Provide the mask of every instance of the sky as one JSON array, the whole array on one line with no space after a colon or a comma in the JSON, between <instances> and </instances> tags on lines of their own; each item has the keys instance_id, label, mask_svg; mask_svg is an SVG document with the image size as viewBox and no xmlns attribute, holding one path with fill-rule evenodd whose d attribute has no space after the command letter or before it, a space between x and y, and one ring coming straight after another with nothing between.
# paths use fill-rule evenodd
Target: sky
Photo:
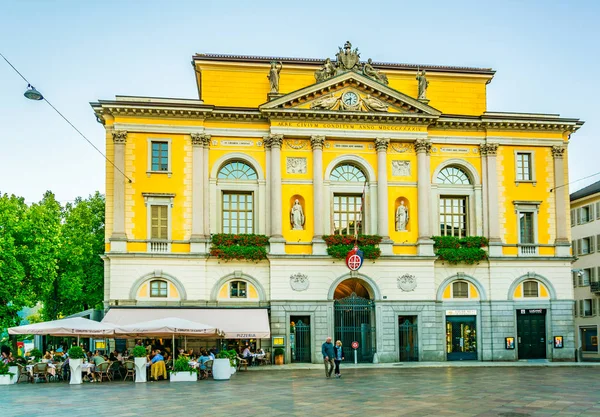
<instances>
[{"instance_id":1,"label":"sky","mask_svg":"<svg viewBox=\"0 0 600 417\"><path fill-rule=\"evenodd\" d=\"M96 120L88 103L101 99L113 99L116 94L198 99L191 63L194 52L321 58L332 57L347 39L360 49L362 58L377 61L421 64L490 67L498 71L488 88L488 111L555 113L587 122L571 139L569 147L570 182L600 172L598 139L600 135L599 114L600 81L596 72L600 63L600 1L572 1L387 1L250 1L54 0L0 0L0 52L97 147L104 150L105 129ZM0 193L17 194L30 202L39 201L46 190L52 190L63 203L104 190L104 159L44 102L29 101L22 96L27 84L0 58ZM599 175L571 184L571 192L600 179Z\"/></svg>"}]
</instances>

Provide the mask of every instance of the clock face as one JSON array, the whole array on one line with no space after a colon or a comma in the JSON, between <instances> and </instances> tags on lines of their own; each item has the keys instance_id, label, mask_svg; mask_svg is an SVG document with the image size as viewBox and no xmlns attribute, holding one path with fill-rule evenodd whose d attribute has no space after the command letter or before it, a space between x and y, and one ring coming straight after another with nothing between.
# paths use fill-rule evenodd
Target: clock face
<instances>
[{"instance_id":1,"label":"clock face","mask_svg":"<svg viewBox=\"0 0 600 417\"><path fill-rule=\"evenodd\" d=\"M348 106L356 106L358 103L358 96L356 93L352 92L347 92L343 95L342 99L343 103Z\"/></svg>"}]
</instances>

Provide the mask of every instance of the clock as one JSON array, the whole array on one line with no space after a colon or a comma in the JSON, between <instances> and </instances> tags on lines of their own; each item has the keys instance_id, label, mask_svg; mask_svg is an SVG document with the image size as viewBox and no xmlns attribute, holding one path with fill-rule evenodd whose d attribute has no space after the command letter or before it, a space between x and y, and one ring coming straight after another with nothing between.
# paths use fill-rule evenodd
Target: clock
<instances>
[{"instance_id":1,"label":"clock","mask_svg":"<svg viewBox=\"0 0 600 417\"><path fill-rule=\"evenodd\" d=\"M344 93L342 97L342 101L345 106L353 107L358 105L359 98L357 94L351 91Z\"/></svg>"}]
</instances>

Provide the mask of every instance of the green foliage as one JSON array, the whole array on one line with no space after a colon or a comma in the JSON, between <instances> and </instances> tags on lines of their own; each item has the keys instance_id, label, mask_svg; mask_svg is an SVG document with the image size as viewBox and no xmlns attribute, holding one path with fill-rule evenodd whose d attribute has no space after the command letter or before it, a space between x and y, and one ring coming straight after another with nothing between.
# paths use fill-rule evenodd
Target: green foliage
<instances>
[{"instance_id":1,"label":"green foliage","mask_svg":"<svg viewBox=\"0 0 600 417\"><path fill-rule=\"evenodd\" d=\"M285 352L283 348L276 348L274 351L274 356L279 356L284 355L284 351Z\"/></svg>"},{"instance_id":2,"label":"green foliage","mask_svg":"<svg viewBox=\"0 0 600 417\"><path fill-rule=\"evenodd\" d=\"M3 364L5 363L0 361L0 375L7 375L14 376L14 373L9 372L9 364Z\"/></svg>"},{"instance_id":3,"label":"green foliage","mask_svg":"<svg viewBox=\"0 0 600 417\"><path fill-rule=\"evenodd\" d=\"M182 356L181 356L174 362L173 367L173 371L172 369L171 373L184 372L195 373L198 371L194 368L189 367L189 361L186 357Z\"/></svg>"},{"instance_id":4,"label":"green foliage","mask_svg":"<svg viewBox=\"0 0 600 417\"><path fill-rule=\"evenodd\" d=\"M327 247L327 253L331 256L337 259L345 259L348 253L353 247L355 245L335 245ZM366 245L362 246L359 246L359 249L363 251L365 259L369 259L374 260L379 258L381 254L381 250L377 247L370 245Z\"/></svg>"},{"instance_id":5,"label":"green foliage","mask_svg":"<svg viewBox=\"0 0 600 417\"><path fill-rule=\"evenodd\" d=\"M269 242L269 237L264 235L250 234L213 234L211 237L211 241L212 245L217 246L231 246L235 245L242 246L266 246Z\"/></svg>"},{"instance_id":6,"label":"green foliage","mask_svg":"<svg viewBox=\"0 0 600 417\"><path fill-rule=\"evenodd\" d=\"M39 349L35 348L31 350L30 350L28 354L29 358L30 357L36 358L34 359L37 360L41 359L43 355L41 351Z\"/></svg>"},{"instance_id":7,"label":"green foliage","mask_svg":"<svg viewBox=\"0 0 600 417\"><path fill-rule=\"evenodd\" d=\"M138 346L135 346L132 352L134 357L138 358L147 356L147 350L142 346L136 345Z\"/></svg>"},{"instance_id":8,"label":"green foliage","mask_svg":"<svg viewBox=\"0 0 600 417\"><path fill-rule=\"evenodd\" d=\"M242 260L248 260L257 262L267 258L267 252L265 247L268 243L268 237L263 235L247 234L214 234L211 238L212 247L211 245L210 255L227 261L235 259Z\"/></svg>"},{"instance_id":9,"label":"green foliage","mask_svg":"<svg viewBox=\"0 0 600 417\"><path fill-rule=\"evenodd\" d=\"M383 237L376 235L358 235L356 240L353 235L342 235L337 234L333 235L328 235L322 236L327 246L342 245L354 245L355 241L356 241L359 247L366 246L373 246L378 245L381 241Z\"/></svg>"},{"instance_id":10,"label":"green foliage","mask_svg":"<svg viewBox=\"0 0 600 417\"><path fill-rule=\"evenodd\" d=\"M475 264L481 261L488 259L488 254L482 247L488 246L488 240L484 237L475 236L460 238L449 236L434 236L434 250L439 259L447 262L451 264Z\"/></svg>"},{"instance_id":11,"label":"green foliage","mask_svg":"<svg viewBox=\"0 0 600 417\"><path fill-rule=\"evenodd\" d=\"M235 259L242 260L248 260L257 262L267 258L266 248L262 246L254 247L249 247L239 246L213 246L210 251L210 255L227 261Z\"/></svg>"},{"instance_id":12,"label":"green foliage","mask_svg":"<svg viewBox=\"0 0 600 417\"><path fill-rule=\"evenodd\" d=\"M68 355L70 359L81 359L85 358L85 353L81 347L79 346L72 346L68 351Z\"/></svg>"},{"instance_id":13,"label":"green foliage","mask_svg":"<svg viewBox=\"0 0 600 417\"><path fill-rule=\"evenodd\" d=\"M231 349L232 350L222 350L217 354L217 358L222 359L229 359L231 367L235 367L237 362L237 353L235 350Z\"/></svg>"}]
</instances>

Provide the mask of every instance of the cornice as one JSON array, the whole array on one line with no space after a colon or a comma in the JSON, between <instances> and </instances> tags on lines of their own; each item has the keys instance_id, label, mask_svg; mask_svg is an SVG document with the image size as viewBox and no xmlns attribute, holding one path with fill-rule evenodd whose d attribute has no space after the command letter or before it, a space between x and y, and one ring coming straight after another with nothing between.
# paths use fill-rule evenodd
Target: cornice
<instances>
[{"instance_id":1,"label":"cornice","mask_svg":"<svg viewBox=\"0 0 600 417\"><path fill-rule=\"evenodd\" d=\"M436 119L436 116L416 113L386 113L364 112L335 111L319 110L295 109L266 109L262 110L270 119L303 120L342 121L344 122L351 121L361 122L394 123L429 124Z\"/></svg>"}]
</instances>

